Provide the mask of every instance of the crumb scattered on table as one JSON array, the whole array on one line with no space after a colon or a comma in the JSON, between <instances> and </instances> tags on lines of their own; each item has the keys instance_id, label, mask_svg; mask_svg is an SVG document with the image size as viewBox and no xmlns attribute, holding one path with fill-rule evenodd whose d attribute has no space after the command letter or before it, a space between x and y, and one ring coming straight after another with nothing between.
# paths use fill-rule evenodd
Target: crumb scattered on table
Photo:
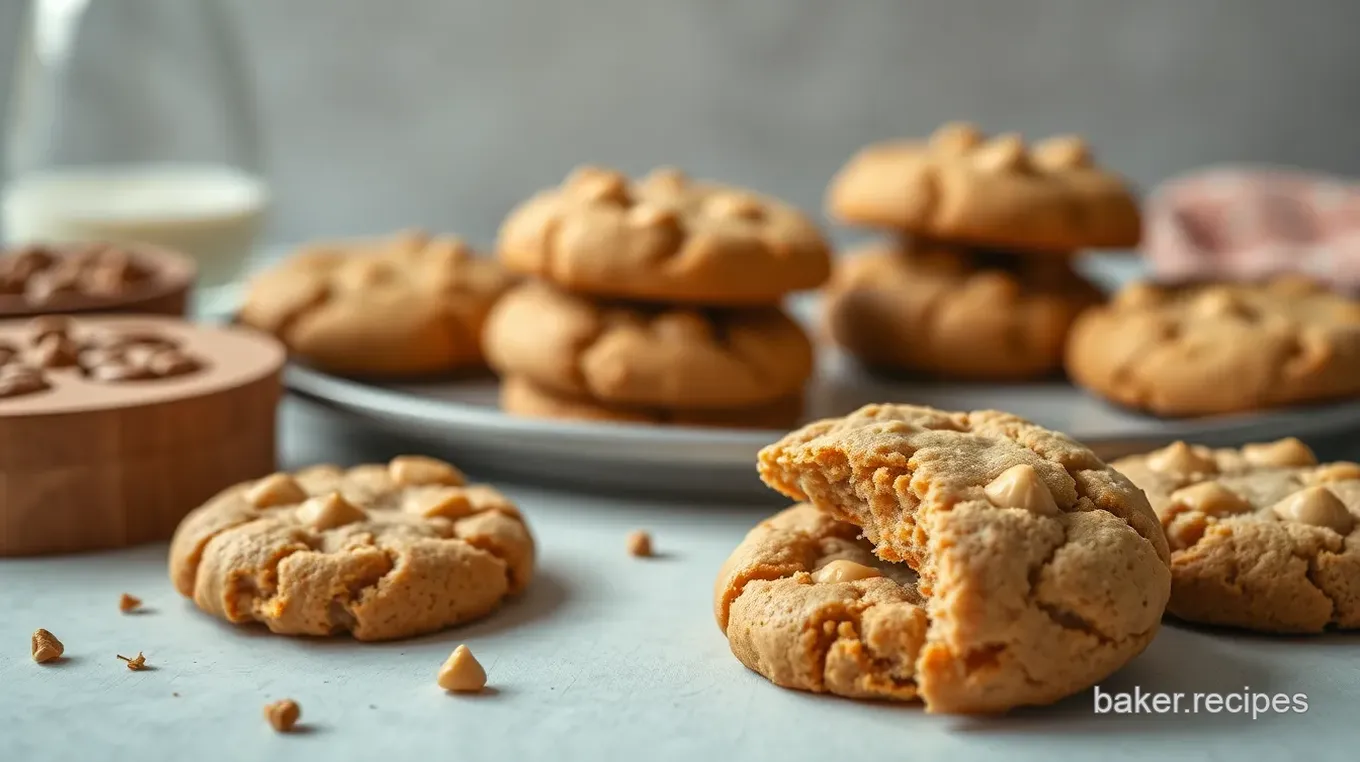
<instances>
[{"instance_id":1,"label":"crumb scattered on table","mask_svg":"<svg viewBox=\"0 0 1360 762\"><path fill-rule=\"evenodd\" d=\"M291 732L294 728L301 715L300 706L294 701L290 699L284 699L268 704L264 708L264 716L273 728L277 731L283 733Z\"/></svg>"},{"instance_id":2,"label":"crumb scattered on table","mask_svg":"<svg viewBox=\"0 0 1360 762\"><path fill-rule=\"evenodd\" d=\"M119 611L126 613L138 609L142 604L141 599L126 593L123 593L120 598L119 605Z\"/></svg>"},{"instance_id":3,"label":"crumb scattered on table","mask_svg":"<svg viewBox=\"0 0 1360 762\"><path fill-rule=\"evenodd\" d=\"M644 531L639 530L631 533L627 539L627 547L630 554L637 557L649 557L653 554L652 547L652 542L650 534Z\"/></svg>"},{"instance_id":4,"label":"crumb scattered on table","mask_svg":"<svg viewBox=\"0 0 1360 762\"><path fill-rule=\"evenodd\" d=\"M127 662L127 668L132 671L137 671L145 668L146 659L142 652L139 651L136 657L132 658L126 657L118 654L116 658Z\"/></svg>"},{"instance_id":5,"label":"crumb scattered on table","mask_svg":"<svg viewBox=\"0 0 1360 762\"><path fill-rule=\"evenodd\" d=\"M466 645L459 645L451 654L440 669L437 680L439 686L447 691L458 692L479 692L485 687L487 680L485 671Z\"/></svg>"},{"instance_id":6,"label":"crumb scattered on table","mask_svg":"<svg viewBox=\"0 0 1360 762\"><path fill-rule=\"evenodd\" d=\"M32 634L31 643L32 657L36 663L47 663L58 659L64 654L64 645L50 632L45 629L38 629Z\"/></svg>"}]
</instances>

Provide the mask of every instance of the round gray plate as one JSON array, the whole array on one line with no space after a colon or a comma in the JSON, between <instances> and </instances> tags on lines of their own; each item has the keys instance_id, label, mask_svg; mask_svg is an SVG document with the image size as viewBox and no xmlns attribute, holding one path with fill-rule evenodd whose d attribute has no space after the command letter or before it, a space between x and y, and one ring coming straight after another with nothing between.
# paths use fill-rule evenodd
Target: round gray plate
<instances>
[{"instance_id":1,"label":"round gray plate","mask_svg":"<svg viewBox=\"0 0 1360 762\"><path fill-rule=\"evenodd\" d=\"M461 465L528 480L566 481L613 489L639 489L696 494L731 495L764 491L755 473L756 453L785 432L540 420L507 416L496 409L497 386L494 379L419 383L373 384L339 378L294 365L286 372L286 384L296 394L327 407L438 442ZM1213 445L1228 445L1293 436L1306 438L1360 425L1360 401L1243 415L1166 421L1110 406L1062 382L1016 385L979 385L885 381L866 374L833 350L824 350L819 371L807 394L807 420L839 415L871 402L913 403L954 410L1002 409L1076 437L1107 459L1150 449L1178 439Z\"/></svg>"}]
</instances>

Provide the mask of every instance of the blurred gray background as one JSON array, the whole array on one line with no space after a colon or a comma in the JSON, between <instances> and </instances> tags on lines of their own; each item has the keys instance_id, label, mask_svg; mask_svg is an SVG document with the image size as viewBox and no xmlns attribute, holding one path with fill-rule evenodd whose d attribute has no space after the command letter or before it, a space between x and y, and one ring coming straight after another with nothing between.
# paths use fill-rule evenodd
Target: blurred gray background
<instances>
[{"instance_id":1,"label":"blurred gray background","mask_svg":"<svg viewBox=\"0 0 1360 762\"><path fill-rule=\"evenodd\" d=\"M926 133L942 121L963 118L1033 136L1070 130L1087 134L1103 158L1143 187L1201 164L1246 160L1295 164L1360 176L1360 3L1355 0L1144 0L1135 4L1110 0L690 0L683 2L501 0L479 3L462 0L227 0L239 26L257 88L275 204L269 236L275 242L420 225L490 243L500 218L515 202L583 162L604 162L636 173L663 162L774 193L816 212L826 180L859 145L886 137ZM0 87L7 93L23 0L0 0Z\"/></svg>"}]
</instances>

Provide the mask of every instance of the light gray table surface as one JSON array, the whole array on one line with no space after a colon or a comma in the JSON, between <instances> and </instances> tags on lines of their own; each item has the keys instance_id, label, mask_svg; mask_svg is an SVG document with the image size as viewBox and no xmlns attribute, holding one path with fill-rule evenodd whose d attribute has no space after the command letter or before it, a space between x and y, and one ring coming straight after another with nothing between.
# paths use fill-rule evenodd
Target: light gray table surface
<instances>
[{"instance_id":1,"label":"light gray table surface","mask_svg":"<svg viewBox=\"0 0 1360 762\"><path fill-rule=\"evenodd\" d=\"M1307 713L1122 716L1093 713L1093 692L998 719L933 716L916 707L857 702L784 690L745 669L733 658L710 613L715 571L746 530L776 505L724 505L557 492L526 486L504 485L529 516L540 544L538 575L526 594L486 620L416 640L386 644L276 637L258 628L232 627L203 615L175 593L167 579L163 545L71 557L0 561L0 760L252 760L440 758L474 760L732 759L736 760L871 759L1046 760L1068 756L1079 759L1356 759L1355 707L1360 706L1360 638L1339 635L1300 639L1234 636L1168 624L1145 653L1103 684L1105 691L1230 692L1305 693ZM327 460L356 463L424 446L362 429L290 401L280 422L285 466ZM468 643L487 669L492 690L483 696L447 696L434 685L438 666L458 643ZM261 717L265 702L290 696L302 704L305 733L277 736ZM29 659L29 635L39 626L54 631L67 647L65 662L41 667ZM625 553L624 536L635 527L652 531L661 557L640 561ZM147 612L122 616L115 605L124 591L145 599ZM114 656L142 651L153 669L130 673Z\"/></svg>"}]
</instances>

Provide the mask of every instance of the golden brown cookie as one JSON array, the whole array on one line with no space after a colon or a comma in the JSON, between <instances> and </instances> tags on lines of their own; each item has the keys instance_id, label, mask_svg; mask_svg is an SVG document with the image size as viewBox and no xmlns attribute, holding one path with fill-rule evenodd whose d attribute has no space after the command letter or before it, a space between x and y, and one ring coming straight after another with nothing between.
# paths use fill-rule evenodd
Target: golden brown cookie
<instances>
[{"instance_id":1,"label":"golden brown cookie","mask_svg":"<svg viewBox=\"0 0 1360 762\"><path fill-rule=\"evenodd\" d=\"M688 179L676 169L661 169L634 183L617 171L585 166L573 172L560 187L537 194L511 213L500 230L497 253L506 267L514 272L544 278L565 289L606 297L715 306L774 305L788 292L814 288L825 282L830 270L829 248L818 229L805 215L783 202L742 189Z\"/></svg>"},{"instance_id":2,"label":"golden brown cookie","mask_svg":"<svg viewBox=\"0 0 1360 762\"><path fill-rule=\"evenodd\" d=\"M1142 224L1136 200L1120 178L1096 165L1084 141L1074 136L1051 137L1029 146L1016 134L987 137L971 124L953 123L940 128L928 141L896 141L864 147L835 177L828 190L827 205L831 214L851 223L888 227L928 238L995 247L1062 254L1086 248L1124 248L1138 245Z\"/></svg>"},{"instance_id":3,"label":"golden brown cookie","mask_svg":"<svg viewBox=\"0 0 1360 762\"><path fill-rule=\"evenodd\" d=\"M1079 312L1101 300L1100 291L1074 271L1067 261L1026 258L1009 254L918 244L872 246L839 262L824 301L824 318L832 339L867 365L968 380L1026 380L1050 375L1060 369L1067 332Z\"/></svg>"},{"instance_id":4,"label":"golden brown cookie","mask_svg":"<svg viewBox=\"0 0 1360 762\"><path fill-rule=\"evenodd\" d=\"M1009 414L993 411L953 413L909 405L869 405L845 417L812 423L760 451L759 470L767 485L861 528L880 559L904 562L919 574L918 588L929 622L911 675L930 712L995 712L1022 705L1046 704L1091 686L1139 654L1155 636L1170 588L1167 542L1142 492L1079 443Z\"/></svg>"},{"instance_id":5,"label":"golden brown cookie","mask_svg":"<svg viewBox=\"0 0 1360 762\"><path fill-rule=\"evenodd\" d=\"M381 240L317 245L304 250L253 279L239 315L241 322L279 336L296 357L324 371L357 376L413 376L482 365L479 336L488 310L513 280L493 260L477 257L457 238L433 238L421 233L408 233Z\"/></svg>"},{"instance_id":6,"label":"golden brown cookie","mask_svg":"<svg viewBox=\"0 0 1360 762\"><path fill-rule=\"evenodd\" d=\"M411 637L489 614L506 596L521 592L533 576L534 542L517 508L498 492L487 485L468 485L463 475L445 462L418 456L401 456L384 465L363 465L345 470L324 464L291 474L279 473L227 489L184 518L171 543L169 567L174 586L201 609L233 623L260 622L277 634L323 636L348 631L358 640L371 641Z\"/></svg>"},{"instance_id":7,"label":"golden brown cookie","mask_svg":"<svg viewBox=\"0 0 1360 762\"><path fill-rule=\"evenodd\" d=\"M796 323L776 307L712 310L592 301L533 280L510 290L492 311L485 328L484 347L489 364L504 376L520 376L558 395L595 400L611 406L654 407L680 410L727 409L759 405L796 396L814 369L811 342Z\"/></svg>"},{"instance_id":8,"label":"golden brown cookie","mask_svg":"<svg viewBox=\"0 0 1360 762\"><path fill-rule=\"evenodd\" d=\"M1145 491L1165 530L1171 549L1172 591L1167 611L1184 620L1270 632L1319 632L1325 628L1360 629L1360 486L1360 464L1345 462L1319 465L1311 451L1295 438L1232 449L1211 449L1179 442L1148 454L1124 458L1112 464Z\"/></svg>"},{"instance_id":9,"label":"golden brown cookie","mask_svg":"<svg viewBox=\"0 0 1360 762\"><path fill-rule=\"evenodd\" d=\"M1073 381L1114 402L1168 416L1217 414L1351 397L1360 392L1360 303L1292 275L1261 284L1195 285L1171 288L1139 283L1126 287L1105 307L1087 311L1076 322L1069 337L1064 365Z\"/></svg>"},{"instance_id":10,"label":"golden brown cookie","mask_svg":"<svg viewBox=\"0 0 1360 762\"><path fill-rule=\"evenodd\" d=\"M746 408L690 410L609 406L592 400L569 397L543 389L518 375L502 378L500 388L500 407L507 413L525 417L602 422L634 423L705 427L785 430L797 424L802 411L802 400L800 395Z\"/></svg>"},{"instance_id":11,"label":"golden brown cookie","mask_svg":"<svg viewBox=\"0 0 1360 762\"><path fill-rule=\"evenodd\" d=\"M745 665L783 687L860 698L917 699L916 667L929 625L925 602L916 587L916 576L907 565L878 560L856 525L838 521L812 506L799 503L754 527L721 569L715 588L715 614L735 656Z\"/></svg>"}]
</instances>

